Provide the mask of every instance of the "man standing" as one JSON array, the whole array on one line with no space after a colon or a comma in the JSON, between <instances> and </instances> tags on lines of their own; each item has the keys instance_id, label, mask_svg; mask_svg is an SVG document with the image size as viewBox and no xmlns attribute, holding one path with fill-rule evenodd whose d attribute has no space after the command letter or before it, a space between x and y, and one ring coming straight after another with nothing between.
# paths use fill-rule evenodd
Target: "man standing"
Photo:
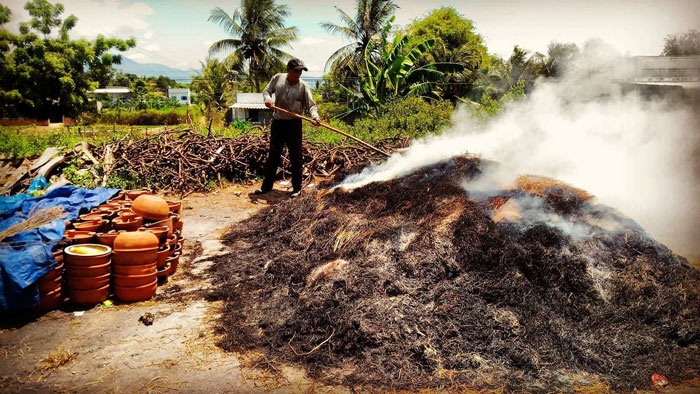
<instances>
[{"instance_id":1,"label":"man standing","mask_svg":"<svg viewBox=\"0 0 700 394\"><path fill-rule=\"evenodd\" d=\"M296 197L300 195L302 186L302 119L293 116L279 111L274 111L270 135L270 144L268 156L265 167L264 179L261 188L253 193L257 195L266 193L272 190L284 145L286 144L292 169L292 182L293 190L291 196ZM309 71L300 59L292 59L287 64L287 73L278 73L273 77L263 91L263 96L266 107L272 108L274 96L274 106L301 115L305 110L310 113L314 126L320 125L318 111L309 87L300 77L303 71Z\"/></svg>"}]
</instances>

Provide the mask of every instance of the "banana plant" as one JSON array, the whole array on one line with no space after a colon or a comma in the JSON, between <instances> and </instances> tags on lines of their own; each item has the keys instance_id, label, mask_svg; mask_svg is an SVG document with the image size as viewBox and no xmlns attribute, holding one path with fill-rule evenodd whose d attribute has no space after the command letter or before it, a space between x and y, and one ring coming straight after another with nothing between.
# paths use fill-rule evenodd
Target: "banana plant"
<instances>
[{"instance_id":1,"label":"banana plant","mask_svg":"<svg viewBox=\"0 0 700 394\"><path fill-rule=\"evenodd\" d=\"M434 63L419 67L415 63L439 42L433 38L422 41L410 48L405 48L411 37L404 35L397 36L390 42L388 38L393 18L385 26L381 33L381 39L367 46L364 53L364 71L359 88L362 95L354 101L358 106L356 110L368 111L381 105L392 98L412 96L412 95L435 99L440 97L441 93L437 86L438 82L444 80L446 74L463 71L464 66L456 63Z\"/></svg>"}]
</instances>

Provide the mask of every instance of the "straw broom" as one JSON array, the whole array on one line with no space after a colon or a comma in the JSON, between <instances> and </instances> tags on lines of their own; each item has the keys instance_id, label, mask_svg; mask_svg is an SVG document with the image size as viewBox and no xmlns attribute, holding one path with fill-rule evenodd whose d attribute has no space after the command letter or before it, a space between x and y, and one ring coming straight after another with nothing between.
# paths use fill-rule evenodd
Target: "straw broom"
<instances>
[{"instance_id":1,"label":"straw broom","mask_svg":"<svg viewBox=\"0 0 700 394\"><path fill-rule=\"evenodd\" d=\"M30 211L29 218L0 232L0 241L17 234L20 232L34 229L49 223L54 220L63 218L67 215L62 207L58 206L46 208Z\"/></svg>"}]
</instances>

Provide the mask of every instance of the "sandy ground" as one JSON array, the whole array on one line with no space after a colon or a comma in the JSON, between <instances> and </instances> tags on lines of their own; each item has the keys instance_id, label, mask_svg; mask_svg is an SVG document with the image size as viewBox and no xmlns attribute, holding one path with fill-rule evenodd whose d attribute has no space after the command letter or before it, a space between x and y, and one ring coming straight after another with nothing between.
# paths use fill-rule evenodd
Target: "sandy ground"
<instances>
[{"instance_id":1,"label":"sandy ground","mask_svg":"<svg viewBox=\"0 0 700 394\"><path fill-rule=\"evenodd\" d=\"M256 185L236 185L204 195L194 194L184 197L181 217L183 221L184 251L177 271L166 283L159 286L156 297L150 301L121 305L115 299L112 307L76 308L65 302L62 308L37 317L20 316L0 322L0 393L303 393L349 392L346 388L324 386L305 378L303 372L292 367L284 368L282 376L273 376L265 371L245 366L247 355L226 353L216 346L215 326L222 303L206 301L205 294L212 285L206 269L211 264L210 257L227 251L219 240L226 229L261 209L288 198L290 192L284 191L285 186L276 185L276 190L259 199L251 194ZM147 314L153 314L153 325L145 325L139 319Z\"/></svg>"}]
</instances>

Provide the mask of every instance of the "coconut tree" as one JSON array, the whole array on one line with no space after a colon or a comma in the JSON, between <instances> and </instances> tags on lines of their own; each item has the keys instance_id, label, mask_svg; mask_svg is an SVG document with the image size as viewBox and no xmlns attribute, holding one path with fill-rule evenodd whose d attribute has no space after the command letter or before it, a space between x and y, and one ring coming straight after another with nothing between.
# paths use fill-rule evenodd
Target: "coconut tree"
<instances>
[{"instance_id":1,"label":"coconut tree","mask_svg":"<svg viewBox=\"0 0 700 394\"><path fill-rule=\"evenodd\" d=\"M357 9L354 17L337 7L342 24L336 24L329 22L322 22L321 26L331 34L338 34L352 42L342 47L333 53L326 63L326 69L335 77L347 81L346 87L362 73L361 69L366 50L372 41L376 41L379 34L388 20L392 17L395 10L399 7L391 0L357 0Z\"/></svg>"},{"instance_id":2,"label":"coconut tree","mask_svg":"<svg viewBox=\"0 0 700 394\"><path fill-rule=\"evenodd\" d=\"M208 20L218 24L227 32L230 37L216 42L211 45L209 50L210 56L223 52L229 52L224 62L228 68L244 73L246 68L255 91L259 91L274 73L284 68L285 61L292 56L281 49L290 45L297 37L297 27L285 27L284 20L289 14L289 6L276 4L274 0L241 0L241 6L230 15L219 7L212 10Z\"/></svg>"}]
</instances>

